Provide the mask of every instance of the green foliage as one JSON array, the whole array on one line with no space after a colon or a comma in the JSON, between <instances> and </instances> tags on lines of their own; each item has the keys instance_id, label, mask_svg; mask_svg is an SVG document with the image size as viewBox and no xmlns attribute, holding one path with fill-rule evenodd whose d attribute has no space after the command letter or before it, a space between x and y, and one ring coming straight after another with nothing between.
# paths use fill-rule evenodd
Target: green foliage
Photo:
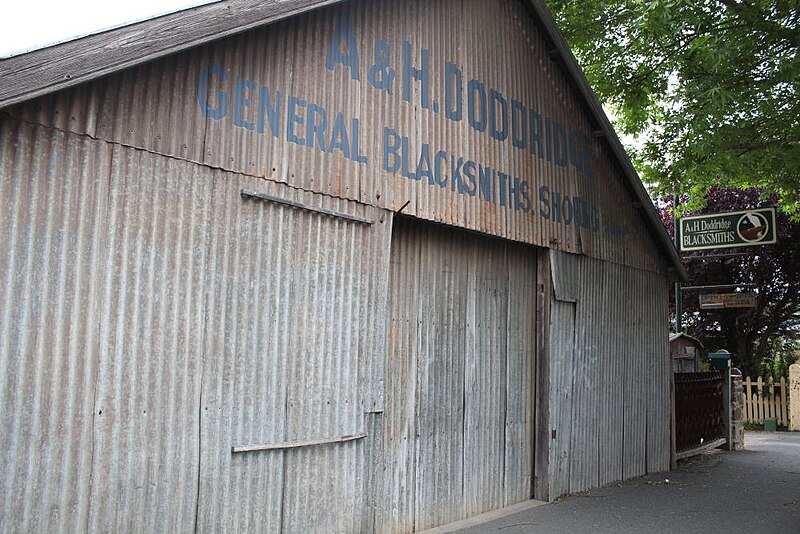
<instances>
[{"instance_id":1,"label":"green foliage","mask_svg":"<svg viewBox=\"0 0 800 534\"><path fill-rule=\"evenodd\" d=\"M781 377L788 377L789 366L798 361L798 354L800 354L800 341L796 338L779 337L769 341L769 347L770 353L762 363L760 376L764 376L768 383L780 381Z\"/></svg>"},{"instance_id":2,"label":"green foliage","mask_svg":"<svg viewBox=\"0 0 800 534\"><path fill-rule=\"evenodd\" d=\"M777 197L784 212L800 218L800 56L800 4L795 0L548 0L548 4L600 100L615 114L619 130L637 137L641 147L635 154L635 162L645 182L654 184L657 194L664 195L675 190L693 199L683 208L697 210L712 185L734 188L759 188Z\"/></svg>"}]
</instances>

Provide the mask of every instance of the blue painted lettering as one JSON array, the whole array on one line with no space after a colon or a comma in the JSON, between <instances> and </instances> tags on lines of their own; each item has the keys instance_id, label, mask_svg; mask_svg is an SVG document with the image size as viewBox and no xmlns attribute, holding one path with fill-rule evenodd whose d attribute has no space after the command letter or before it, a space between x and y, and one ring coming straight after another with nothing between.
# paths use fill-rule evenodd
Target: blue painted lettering
<instances>
[{"instance_id":1,"label":"blue painted lettering","mask_svg":"<svg viewBox=\"0 0 800 534\"><path fill-rule=\"evenodd\" d=\"M427 143L423 143L421 147L420 154L417 164L416 171L416 176L419 181L424 177L427 177L429 185L434 185L436 182L434 178L432 166L430 160L430 148Z\"/></svg>"},{"instance_id":2,"label":"blue painted lettering","mask_svg":"<svg viewBox=\"0 0 800 534\"><path fill-rule=\"evenodd\" d=\"M548 186L541 186L539 189L540 213L542 219L549 220L550 216L549 188Z\"/></svg>"},{"instance_id":3,"label":"blue painted lettering","mask_svg":"<svg viewBox=\"0 0 800 534\"><path fill-rule=\"evenodd\" d=\"M442 166L447 164L447 153L443 150L439 150L436 154L434 160L434 173L436 181L441 187L445 187L448 181L448 175L442 171Z\"/></svg>"},{"instance_id":4,"label":"blue painted lettering","mask_svg":"<svg viewBox=\"0 0 800 534\"><path fill-rule=\"evenodd\" d=\"M410 171L409 162L409 140L407 136L403 136L401 140L401 172L402 176L409 179L418 180L421 179L415 174Z\"/></svg>"},{"instance_id":5,"label":"blue painted lettering","mask_svg":"<svg viewBox=\"0 0 800 534\"><path fill-rule=\"evenodd\" d=\"M468 86L468 118L470 126L477 131L482 132L486 130L487 122L487 98L485 89L483 83L474 79L469 81Z\"/></svg>"},{"instance_id":6,"label":"blue painted lettering","mask_svg":"<svg viewBox=\"0 0 800 534\"><path fill-rule=\"evenodd\" d=\"M521 149L525 149L527 145L527 121L528 115L527 110L521 102L512 99L511 103L512 145L516 148Z\"/></svg>"},{"instance_id":7,"label":"blue painted lettering","mask_svg":"<svg viewBox=\"0 0 800 534\"><path fill-rule=\"evenodd\" d=\"M331 140L327 150L332 154L335 150L339 150L345 158L350 159L350 143L348 133L345 124L345 119L343 113L338 112L334 120L331 135ZM386 136L386 132L384 132L384 136Z\"/></svg>"},{"instance_id":8,"label":"blue painted lettering","mask_svg":"<svg viewBox=\"0 0 800 534\"><path fill-rule=\"evenodd\" d=\"M570 197L565 195L562 200L561 207L561 211L563 215L565 225L570 225L572 221L573 217L573 205Z\"/></svg>"},{"instance_id":9,"label":"blue painted lettering","mask_svg":"<svg viewBox=\"0 0 800 534\"><path fill-rule=\"evenodd\" d=\"M247 95L256 89L256 85L253 81L236 78L234 85L234 110L233 121L235 126L243 127L249 130L255 130L255 124L244 119L245 110L251 108L251 102Z\"/></svg>"},{"instance_id":10,"label":"blue painted lettering","mask_svg":"<svg viewBox=\"0 0 800 534\"><path fill-rule=\"evenodd\" d=\"M282 97L280 90L275 92L274 98L270 99L268 88L262 85L259 92L258 118L257 125L257 129L258 133L265 133L265 117L268 121L271 134L275 137L279 137L281 116L280 114Z\"/></svg>"},{"instance_id":11,"label":"blue painted lettering","mask_svg":"<svg viewBox=\"0 0 800 534\"><path fill-rule=\"evenodd\" d=\"M412 79L420 82L420 104L422 108L429 109L429 51L423 47L420 52L420 68L414 67L412 63L412 48L410 42L404 40L403 45L402 91L402 99L407 102L411 102L411 95Z\"/></svg>"},{"instance_id":12,"label":"blue painted lettering","mask_svg":"<svg viewBox=\"0 0 800 534\"><path fill-rule=\"evenodd\" d=\"M390 173L396 173L400 168L400 158L397 152L399 151L401 139L397 132L393 129L388 127L384 127L383 132L383 166L384 170Z\"/></svg>"},{"instance_id":13,"label":"blue painted lettering","mask_svg":"<svg viewBox=\"0 0 800 534\"><path fill-rule=\"evenodd\" d=\"M462 110L463 106L462 101L462 74L459 68L454 64L450 62L445 62L445 115L448 120L455 121L461 121L463 115Z\"/></svg>"},{"instance_id":14,"label":"blue painted lettering","mask_svg":"<svg viewBox=\"0 0 800 534\"><path fill-rule=\"evenodd\" d=\"M532 211L531 201L528 189L529 185L527 181L521 181L519 187L519 197L520 201L519 208L520 209L527 214Z\"/></svg>"},{"instance_id":15,"label":"blue painted lettering","mask_svg":"<svg viewBox=\"0 0 800 534\"><path fill-rule=\"evenodd\" d=\"M515 210L520 210L520 201L519 197L520 193L520 180L518 177L508 176L509 202L509 206L513 206Z\"/></svg>"},{"instance_id":16,"label":"blue painted lettering","mask_svg":"<svg viewBox=\"0 0 800 534\"><path fill-rule=\"evenodd\" d=\"M458 191L461 193L465 193L471 196L475 196L477 192L476 175L476 166L475 162L471 161L466 161L463 167L463 175L467 178L466 183L463 184L464 188L464 191Z\"/></svg>"},{"instance_id":17,"label":"blue painted lettering","mask_svg":"<svg viewBox=\"0 0 800 534\"><path fill-rule=\"evenodd\" d=\"M497 174L498 178L499 188L500 206L504 207L506 206L507 194L507 185L508 175L499 171Z\"/></svg>"},{"instance_id":18,"label":"blue painted lettering","mask_svg":"<svg viewBox=\"0 0 800 534\"><path fill-rule=\"evenodd\" d=\"M392 85L397 72L389 66L390 58L389 56L390 48L388 43L380 40L376 40L374 46L374 64L370 69L368 73L368 81L375 89L386 91L389 95L393 95Z\"/></svg>"},{"instance_id":19,"label":"blue painted lettering","mask_svg":"<svg viewBox=\"0 0 800 534\"><path fill-rule=\"evenodd\" d=\"M306 104L306 101L293 96L289 96L287 114L287 141L300 145L305 145L305 140L295 134L295 125L302 126L304 121L303 117L297 114L296 109L299 108L305 108Z\"/></svg>"},{"instance_id":20,"label":"blue painted lettering","mask_svg":"<svg viewBox=\"0 0 800 534\"><path fill-rule=\"evenodd\" d=\"M351 120L352 138L353 139L352 146L352 160L360 164L367 164L367 157L363 154L361 154L360 143L360 121L355 118Z\"/></svg>"},{"instance_id":21,"label":"blue painted lettering","mask_svg":"<svg viewBox=\"0 0 800 534\"><path fill-rule=\"evenodd\" d=\"M537 155L541 159L544 157L543 146L542 118L540 114L534 110L530 110L530 155Z\"/></svg>"},{"instance_id":22,"label":"blue painted lettering","mask_svg":"<svg viewBox=\"0 0 800 534\"><path fill-rule=\"evenodd\" d=\"M359 59L359 55L354 34L352 28L352 18L350 13L346 12L342 12L336 18L333 34L327 52L325 68L331 72L337 64L341 64L349 68L352 80L360 80ZM342 45L344 45L346 51L342 52Z\"/></svg>"},{"instance_id":23,"label":"blue painted lettering","mask_svg":"<svg viewBox=\"0 0 800 534\"><path fill-rule=\"evenodd\" d=\"M507 101L501 93L492 89L490 93L489 118L490 128L490 134L493 138L502 141L508 138L508 122L507 117L508 109Z\"/></svg>"},{"instance_id":24,"label":"blue painted lettering","mask_svg":"<svg viewBox=\"0 0 800 534\"><path fill-rule=\"evenodd\" d=\"M552 215L552 219L554 222L561 223L561 201L562 197L560 192L551 192L551 204L550 204Z\"/></svg>"},{"instance_id":25,"label":"blue painted lettering","mask_svg":"<svg viewBox=\"0 0 800 534\"><path fill-rule=\"evenodd\" d=\"M324 109L320 106L309 103L306 108L307 112L306 119L306 137L305 142L306 146L314 148L315 140L319 149L324 152L326 151L325 140L325 132L328 124L327 115Z\"/></svg>"},{"instance_id":26,"label":"blue painted lettering","mask_svg":"<svg viewBox=\"0 0 800 534\"><path fill-rule=\"evenodd\" d=\"M208 98L210 76L214 76L223 82L227 81L228 77L226 70L216 65L209 65L201 69L198 77L197 94L197 98L200 109L204 116L216 120L220 120L227 114L228 102L228 92L221 90L216 91L216 106L212 106Z\"/></svg>"},{"instance_id":27,"label":"blue painted lettering","mask_svg":"<svg viewBox=\"0 0 800 534\"><path fill-rule=\"evenodd\" d=\"M478 171L478 176L480 195L482 199L488 202L496 203L494 183L495 172L491 167L479 166Z\"/></svg>"}]
</instances>

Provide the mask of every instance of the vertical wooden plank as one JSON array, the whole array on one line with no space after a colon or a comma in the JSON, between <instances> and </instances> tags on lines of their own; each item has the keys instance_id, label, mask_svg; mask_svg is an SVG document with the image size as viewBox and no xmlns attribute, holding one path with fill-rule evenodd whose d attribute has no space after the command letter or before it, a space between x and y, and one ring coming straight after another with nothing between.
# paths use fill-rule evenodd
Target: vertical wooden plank
<instances>
[{"instance_id":1,"label":"vertical wooden plank","mask_svg":"<svg viewBox=\"0 0 800 534\"><path fill-rule=\"evenodd\" d=\"M744 408L744 418L746 422L752 423L753 416L752 415L751 380L749 376L743 381Z\"/></svg>"},{"instance_id":2,"label":"vertical wooden plank","mask_svg":"<svg viewBox=\"0 0 800 534\"><path fill-rule=\"evenodd\" d=\"M788 425L788 414L787 405L786 386L787 386L785 377L781 377L780 386L780 404L781 408L780 417L782 425Z\"/></svg>"},{"instance_id":3,"label":"vertical wooden plank","mask_svg":"<svg viewBox=\"0 0 800 534\"><path fill-rule=\"evenodd\" d=\"M788 415L788 421L789 431L800 431L800 364L794 363L789 368L789 376L788 385L790 390L787 396L789 404L787 407Z\"/></svg>"},{"instance_id":4,"label":"vertical wooden plank","mask_svg":"<svg viewBox=\"0 0 800 534\"><path fill-rule=\"evenodd\" d=\"M770 419L775 417L775 388L774 384L770 383L768 387L767 396L766 400L767 409L765 417Z\"/></svg>"}]
</instances>

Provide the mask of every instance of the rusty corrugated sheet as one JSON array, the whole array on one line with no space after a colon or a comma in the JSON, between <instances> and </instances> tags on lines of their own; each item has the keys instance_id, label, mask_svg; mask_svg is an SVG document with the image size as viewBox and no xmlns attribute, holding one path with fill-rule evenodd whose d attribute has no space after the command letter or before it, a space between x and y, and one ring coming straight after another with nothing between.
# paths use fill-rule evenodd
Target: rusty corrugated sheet
<instances>
[{"instance_id":1,"label":"rusty corrugated sheet","mask_svg":"<svg viewBox=\"0 0 800 534\"><path fill-rule=\"evenodd\" d=\"M669 405L670 383L668 346L662 329L666 321L667 281L660 275L603 262L580 256L551 252L551 263L555 297L550 335L550 429L555 432L550 451L550 499L616 481L668 469L670 440Z\"/></svg>"},{"instance_id":2,"label":"rusty corrugated sheet","mask_svg":"<svg viewBox=\"0 0 800 534\"><path fill-rule=\"evenodd\" d=\"M202 229L209 199L196 170L183 163L52 130L4 121L1 146L6 150L2 180L4 203L2 260L5 294L1 302L5 343L0 354L4 379L3 409L8 456L2 486L6 531L98 530L153 530L190 531L194 529L199 446L198 426L203 324Z\"/></svg>"},{"instance_id":3,"label":"rusty corrugated sheet","mask_svg":"<svg viewBox=\"0 0 800 534\"><path fill-rule=\"evenodd\" d=\"M523 3L516 0L450 0L438 2L382 0L344 4L322 9L158 61L86 86L73 94L78 103L61 97L45 99L63 116L82 106L97 115L96 134L104 139L296 186L304 189L396 210L406 205L403 213L538 245L656 271L666 267L620 171L604 140L594 137L592 119L559 64L551 57L548 42ZM514 148L510 138L499 141L470 127L465 103L462 121L445 119L446 61L456 65L462 76L462 94L467 95L470 80L478 80L489 97L494 88L511 107L514 99L541 116L541 124L558 125L590 156L591 175L574 165L568 152L563 167L546 147L541 159L527 148ZM408 138L411 173L415 171L423 143L430 146L433 164L438 150L445 151L447 175L460 157L527 182L533 213L480 199L480 195L458 194L451 178L445 186L431 185L427 176L418 181L384 169L384 127ZM408 43L412 67L420 67L422 50L428 50L430 95L424 106L420 82L411 80L408 103L402 97L404 43ZM329 151L331 138L309 140L308 121L322 123L323 108L329 136L340 111L352 149L349 159L341 150ZM572 199L561 208L570 211L575 196L588 204L589 222L579 225L563 216L555 223L552 203L557 194ZM359 52L358 73L335 61L331 70L325 67L332 40L338 36L339 52L347 52L349 42ZM51 114L14 111L44 122L81 131L96 126L89 118L66 121ZM386 70L372 70L383 53L394 72L391 94L379 88ZM294 128L297 143L289 141L287 120L289 102L295 102L302 123ZM273 133L267 103L280 106ZM353 120L359 120L359 154L355 153ZM336 33L341 20L349 21L352 33ZM499 177L495 176L494 197L501 194ZM363 155L367 163L354 161Z\"/></svg>"},{"instance_id":4,"label":"rusty corrugated sheet","mask_svg":"<svg viewBox=\"0 0 800 534\"><path fill-rule=\"evenodd\" d=\"M0 130L0 296L0 450L0 532L82 531L87 529L94 436L96 376L99 360L98 326L104 319L97 299L102 295L105 253L101 240L105 230L111 148L106 144L91 144L76 136L1 121Z\"/></svg>"},{"instance_id":5,"label":"rusty corrugated sheet","mask_svg":"<svg viewBox=\"0 0 800 534\"><path fill-rule=\"evenodd\" d=\"M534 377L536 257L535 249L405 220L395 221L392 255L389 306L389 347L387 363L385 523L380 531L405 532L424 529L529 499L531 494Z\"/></svg>"},{"instance_id":6,"label":"rusty corrugated sheet","mask_svg":"<svg viewBox=\"0 0 800 534\"><path fill-rule=\"evenodd\" d=\"M363 440L312 447L231 454L231 447L313 440L366 433L366 412L383 410L371 367L380 365L373 351L382 349L382 315L371 308L385 306L383 285L390 223L375 210L263 182L258 189L291 200L370 218L374 224L349 221L240 195L240 188L255 182L252 178L227 176L215 182L213 219L219 222L210 235L209 270L214 281L207 296L209 315L205 336L208 354L202 398L200 515L198 526L201 530L313 532L322 531L357 532L366 511L364 484L369 474L365 462L366 452L380 436L369 435Z\"/></svg>"},{"instance_id":7,"label":"rusty corrugated sheet","mask_svg":"<svg viewBox=\"0 0 800 534\"><path fill-rule=\"evenodd\" d=\"M204 263L208 241L204 230L210 223L211 187L202 170L184 162L118 146L114 149L110 170L108 203L103 218L105 231L98 241L105 254L102 269L103 290L98 302L103 319L98 326L99 349L96 381L93 464L87 474L92 480L88 527L91 531L159 530L165 528L181 533L194 529L197 500L196 486L200 464L200 393L203 376L203 338L206 320L203 298L209 280Z\"/></svg>"},{"instance_id":8,"label":"rusty corrugated sheet","mask_svg":"<svg viewBox=\"0 0 800 534\"><path fill-rule=\"evenodd\" d=\"M289 531L358 530L378 505L369 496L378 485L381 436L374 415L383 411L383 374L384 318L391 218L379 210L101 141L5 119L0 132L3 241L0 248L2 343L0 349L3 470L0 484L3 530L192 531L196 528ZM317 447L233 454L232 447L322 439L367 432L363 439ZM245 188L309 206L313 211L242 196ZM338 217L315 212L316 208L346 215Z\"/></svg>"}]
</instances>

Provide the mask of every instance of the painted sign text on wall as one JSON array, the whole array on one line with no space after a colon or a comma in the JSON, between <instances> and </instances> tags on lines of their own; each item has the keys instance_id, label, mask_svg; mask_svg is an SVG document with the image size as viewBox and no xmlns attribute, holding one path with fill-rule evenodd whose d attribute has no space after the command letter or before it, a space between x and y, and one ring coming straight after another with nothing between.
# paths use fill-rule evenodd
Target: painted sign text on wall
<instances>
[{"instance_id":1,"label":"painted sign text on wall","mask_svg":"<svg viewBox=\"0 0 800 534\"><path fill-rule=\"evenodd\" d=\"M197 102L205 117L215 120L230 119L235 127L274 137L327 154L335 154L361 165L380 165L381 170L433 187L443 188L493 204L564 225L573 225L597 231L602 227L599 207L578 195L554 190L545 183L533 191L528 179L469 155L452 153L424 142L412 146L410 138L393 125L383 125L379 132L365 132L361 120L345 111L328 109L324 105L239 76L220 65L210 64L201 69L197 85ZM384 92L406 104L427 110L449 122L465 124L473 131L493 142L505 144L509 150L557 167L572 168L582 180L594 181L589 136L539 112L531 106L467 74L455 63L446 60L442 66L443 93L438 98L432 93L430 51L422 47L417 54L410 40L403 40L400 65L391 65L391 44L377 39L369 51L359 50L350 15L345 13L335 19L333 31L325 52L324 64L327 71L342 70L353 83L366 83L374 90ZM605 232L618 235L627 233L627 228L607 226ZM367 149L371 142L379 142L380 150L373 152ZM370 161L370 153L379 154L380 161Z\"/></svg>"}]
</instances>

